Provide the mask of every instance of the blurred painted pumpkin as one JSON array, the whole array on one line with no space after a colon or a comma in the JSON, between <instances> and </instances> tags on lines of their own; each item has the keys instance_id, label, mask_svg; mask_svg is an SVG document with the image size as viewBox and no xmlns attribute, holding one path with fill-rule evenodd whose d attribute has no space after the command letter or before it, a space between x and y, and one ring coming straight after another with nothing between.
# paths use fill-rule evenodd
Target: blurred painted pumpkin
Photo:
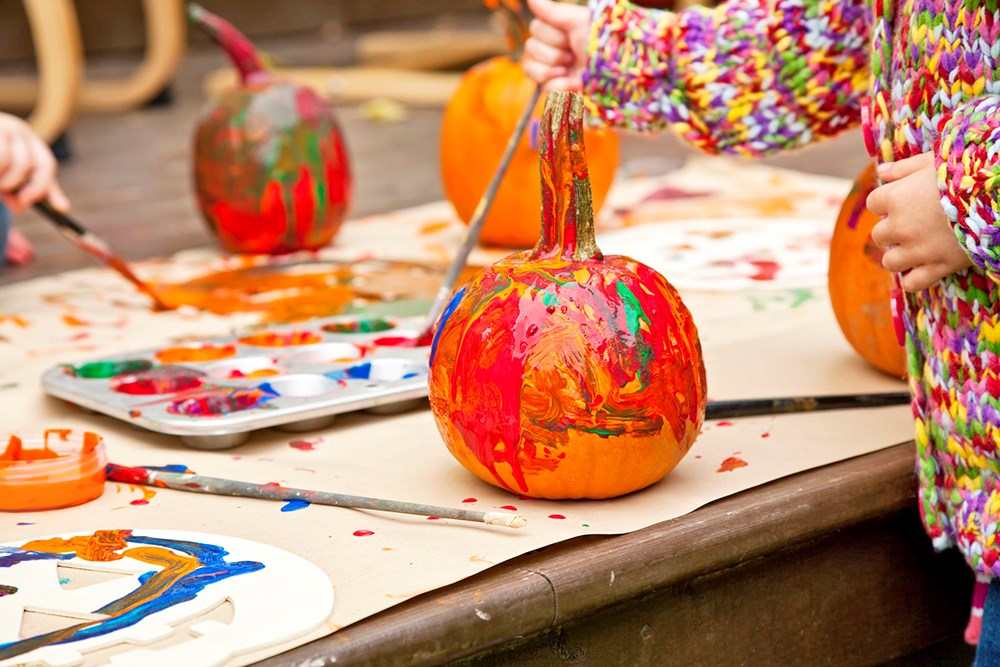
<instances>
[{"instance_id":1,"label":"blurred painted pumpkin","mask_svg":"<svg viewBox=\"0 0 1000 667\"><path fill-rule=\"evenodd\" d=\"M518 2L503 0L486 4L501 10L508 19L509 36L515 55L495 57L473 67L464 75L445 108L441 133L441 172L445 193L461 220L468 224L498 165L519 118L532 96L535 85L524 73L519 62L519 52L527 31L525 19ZM536 135L530 128L516 150L481 231L480 242L487 245L515 248L531 248L538 238L539 230L538 216L541 209L541 192L537 175ZM599 210L612 184L618 163L619 139L612 130L595 128L584 131L590 158L590 174L595 214ZM539 100L533 119L540 119L543 103Z\"/></svg>"},{"instance_id":2,"label":"blurred painted pumpkin","mask_svg":"<svg viewBox=\"0 0 1000 667\"><path fill-rule=\"evenodd\" d=\"M880 219L866 209L866 197L877 186L875 167L872 163L859 174L839 213L831 243L828 279L831 302L838 323L846 339L861 357L880 370L899 378L906 374L905 351L897 342L891 315L890 296L893 285L893 275L881 266L882 252L871 239L871 230Z\"/></svg>"},{"instance_id":3,"label":"blurred painted pumpkin","mask_svg":"<svg viewBox=\"0 0 1000 667\"><path fill-rule=\"evenodd\" d=\"M331 106L310 89L293 83L275 81L262 64L252 44L229 23L197 6L189 3L188 16L220 45L240 74L240 86L209 105L197 123L194 142L194 180L199 207L207 223L227 251L242 253L282 253L325 246L333 239L345 218L351 194L351 178L346 149Z\"/></svg>"},{"instance_id":4,"label":"blurred painted pumpkin","mask_svg":"<svg viewBox=\"0 0 1000 667\"><path fill-rule=\"evenodd\" d=\"M697 330L690 314L673 287L653 269L624 256L603 256L596 245L582 129L583 104L579 95L552 92L545 106L540 142L543 219L540 238L533 250L518 252L486 268L455 293L438 324L431 351L430 400L437 426L453 456L481 479L516 493L539 498L608 498L641 489L663 478L689 450L704 420L706 380Z\"/></svg>"}]
</instances>

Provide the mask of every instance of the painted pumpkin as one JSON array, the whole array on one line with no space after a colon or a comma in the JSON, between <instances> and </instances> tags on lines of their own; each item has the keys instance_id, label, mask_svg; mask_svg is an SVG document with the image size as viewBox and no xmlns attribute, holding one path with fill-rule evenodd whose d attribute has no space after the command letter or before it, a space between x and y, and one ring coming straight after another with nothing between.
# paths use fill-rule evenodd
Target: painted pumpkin
<instances>
[{"instance_id":1,"label":"painted pumpkin","mask_svg":"<svg viewBox=\"0 0 1000 667\"><path fill-rule=\"evenodd\" d=\"M474 66L464 75L445 108L441 133L441 174L445 193L460 219L468 224L499 163L520 116L532 97L535 85L523 72L518 57L499 56ZM481 230L480 241L485 245L515 248L531 248L539 236L538 214L541 209L541 191L537 175L537 152L534 133L529 128L516 150ZM599 211L612 184L618 163L619 139L612 130L595 128L584 131L590 158L590 173L594 211ZM516 26L510 40L518 49L526 27L517 28L517 19L507 3L500 6L509 18L508 26ZM543 103L539 101L533 119L540 119Z\"/></svg>"},{"instance_id":2,"label":"painted pumpkin","mask_svg":"<svg viewBox=\"0 0 1000 667\"><path fill-rule=\"evenodd\" d=\"M697 329L675 289L656 271L625 256L603 256L596 245L582 132L583 102L575 93L551 93L546 104L540 141L543 202L541 235L533 250L518 252L486 268L455 293L438 324L431 350L430 401L437 426L453 456L481 479L519 494L547 499L613 497L646 487L664 477L690 449L704 420L706 379Z\"/></svg>"},{"instance_id":3,"label":"painted pumpkin","mask_svg":"<svg viewBox=\"0 0 1000 667\"><path fill-rule=\"evenodd\" d=\"M880 219L866 209L866 197L876 186L875 166L871 163L857 178L839 213L831 243L828 280L831 303L838 323L846 339L861 357L880 370L897 377L903 377L906 372L905 350L897 343L891 315L890 296L893 285L893 275L882 267L882 252L871 239L871 230Z\"/></svg>"},{"instance_id":4,"label":"painted pumpkin","mask_svg":"<svg viewBox=\"0 0 1000 667\"><path fill-rule=\"evenodd\" d=\"M241 85L210 104L199 119L194 138L194 177L197 199L202 215L225 249L237 253L282 253L324 247L334 238L346 215L351 193L351 178L346 149L331 106L310 89L293 83L275 81L263 66L252 44L229 23L195 5L189 5L189 17L217 42L239 71Z\"/></svg>"}]
</instances>

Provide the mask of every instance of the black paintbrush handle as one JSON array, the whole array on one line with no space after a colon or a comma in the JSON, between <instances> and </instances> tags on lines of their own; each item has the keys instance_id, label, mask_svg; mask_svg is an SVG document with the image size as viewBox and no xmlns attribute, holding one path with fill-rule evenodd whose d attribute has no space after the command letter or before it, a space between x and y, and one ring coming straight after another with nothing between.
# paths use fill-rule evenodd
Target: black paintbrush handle
<instances>
[{"instance_id":1,"label":"black paintbrush handle","mask_svg":"<svg viewBox=\"0 0 1000 667\"><path fill-rule=\"evenodd\" d=\"M80 238L87 234L87 230L73 219L66 214L56 209L45 199L34 204L33 208L51 221L61 227L70 231Z\"/></svg>"},{"instance_id":2,"label":"black paintbrush handle","mask_svg":"<svg viewBox=\"0 0 1000 667\"><path fill-rule=\"evenodd\" d=\"M911 398L909 392L888 392L890 393L789 397L716 401L709 402L706 409L706 420L777 414L808 412L816 411L875 407L908 404Z\"/></svg>"}]
</instances>

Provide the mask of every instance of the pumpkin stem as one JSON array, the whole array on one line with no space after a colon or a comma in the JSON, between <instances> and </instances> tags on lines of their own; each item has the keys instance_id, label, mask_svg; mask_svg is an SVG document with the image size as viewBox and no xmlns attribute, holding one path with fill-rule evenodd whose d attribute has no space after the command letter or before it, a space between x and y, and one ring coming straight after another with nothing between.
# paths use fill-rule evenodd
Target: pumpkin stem
<instances>
[{"instance_id":1,"label":"pumpkin stem","mask_svg":"<svg viewBox=\"0 0 1000 667\"><path fill-rule=\"evenodd\" d=\"M602 257L595 238L592 198L583 137L583 100L578 94L566 92L551 92L547 97L540 128L539 144L542 200L542 226L540 238L532 252L532 258L559 257L567 260L580 261Z\"/></svg>"},{"instance_id":2,"label":"pumpkin stem","mask_svg":"<svg viewBox=\"0 0 1000 667\"><path fill-rule=\"evenodd\" d=\"M529 33L528 20L520 0L483 0L486 7L492 11L497 11L504 19L508 53L509 57L515 61L519 61L523 53L523 47Z\"/></svg>"},{"instance_id":3,"label":"pumpkin stem","mask_svg":"<svg viewBox=\"0 0 1000 667\"><path fill-rule=\"evenodd\" d=\"M220 47L238 71L242 85L270 80L270 75L263 65L255 48L248 38L225 20L194 3L187 3L187 15L190 21L209 35Z\"/></svg>"}]
</instances>

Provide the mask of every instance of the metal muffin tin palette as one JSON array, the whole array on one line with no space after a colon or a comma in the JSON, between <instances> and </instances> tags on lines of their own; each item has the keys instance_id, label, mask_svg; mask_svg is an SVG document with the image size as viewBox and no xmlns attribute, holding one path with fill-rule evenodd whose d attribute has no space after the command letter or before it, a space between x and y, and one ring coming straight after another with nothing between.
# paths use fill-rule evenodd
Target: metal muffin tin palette
<instances>
[{"instance_id":1,"label":"metal muffin tin palette","mask_svg":"<svg viewBox=\"0 0 1000 667\"><path fill-rule=\"evenodd\" d=\"M297 433L327 427L339 413L362 410L385 415L417 407L428 394L427 375L430 348L412 345L425 318L355 318L336 317L277 327L240 336L216 337L172 347L154 348L77 364L62 364L43 373L43 387L48 394L153 431L180 436L187 445L200 449L224 449L244 443L252 431L273 427Z\"/></svg>"}]
</instances>

